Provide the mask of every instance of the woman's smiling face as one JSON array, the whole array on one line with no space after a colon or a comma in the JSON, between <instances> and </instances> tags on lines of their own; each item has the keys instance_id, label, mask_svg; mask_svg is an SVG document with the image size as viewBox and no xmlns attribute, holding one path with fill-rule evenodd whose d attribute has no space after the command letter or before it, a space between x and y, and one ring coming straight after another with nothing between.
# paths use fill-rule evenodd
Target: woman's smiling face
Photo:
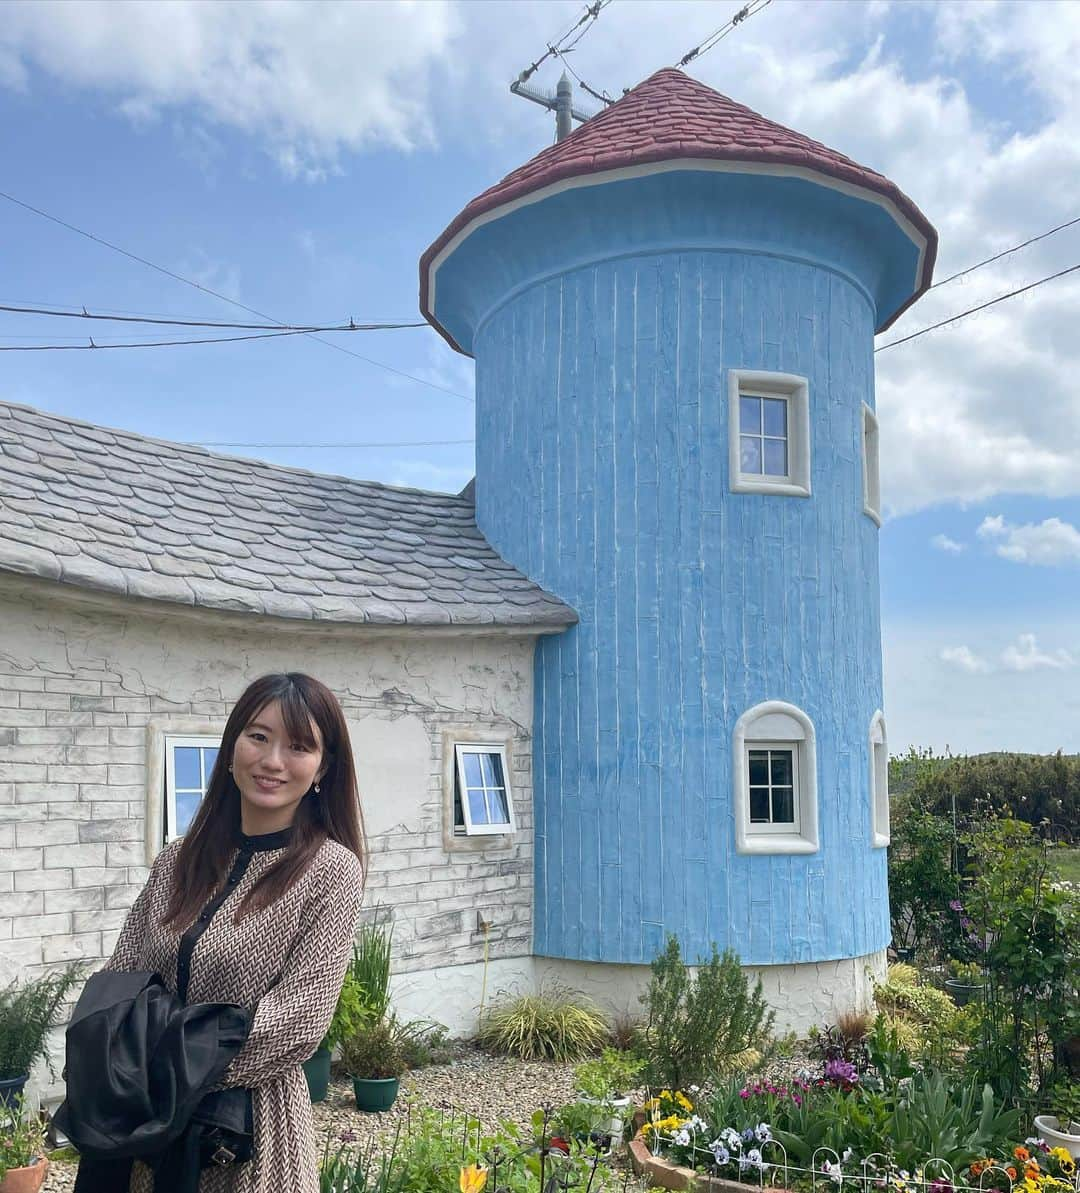
<instances>
[{"instance_id":1,"label":"woman's smiling face","mask_svg":"<svg viewBox=\"0 0 1080 1193\"><path fill-rule=\"evenodd\" d=\"M263 707L237 737L232 759L232 775L241 795L241 826L244 834L255 835L279 831L291 825L300 802L325 771L321 734L313 720L310 727L313 744L292 740L286 728L279 703L275 700Z\"/></svg>"}]
</instances>

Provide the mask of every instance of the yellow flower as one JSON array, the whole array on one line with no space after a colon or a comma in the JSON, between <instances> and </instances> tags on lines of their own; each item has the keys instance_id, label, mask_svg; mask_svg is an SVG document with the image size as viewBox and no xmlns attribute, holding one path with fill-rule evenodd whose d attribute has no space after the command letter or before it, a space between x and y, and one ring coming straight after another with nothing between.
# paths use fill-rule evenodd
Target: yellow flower
<instances>
[{"instance_id":1,"label":"yellow flower","mask_svg":"<svg viewBox=\"0 0 1080 1193\"><path fill-rule=\"evenodd\" d=\"M691 1101L686 1096L680 1092L677 1092L674 1096L676 1102L686 1110L689 1111L693 1108Z\"/></svg>"},{"instance_id":2,"label":"yellow flower","mask_svg":"<svg viewBox=\"0 0 1080 1193\"><path fill-rule=\"evenodd\" d=\"M460 1193L479 1193L485 1187L487 1176L487 1169L473 1164L461 1168L459 1176L459 1187Z\"/></svg>"}]
</instances>

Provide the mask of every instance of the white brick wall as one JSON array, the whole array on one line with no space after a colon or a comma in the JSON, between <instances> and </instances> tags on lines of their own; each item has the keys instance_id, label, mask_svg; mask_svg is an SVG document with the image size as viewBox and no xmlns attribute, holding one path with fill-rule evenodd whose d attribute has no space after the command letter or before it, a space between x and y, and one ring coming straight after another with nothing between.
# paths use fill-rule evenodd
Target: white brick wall
<instances>
[{"instance_id":1,"label":"white brick wall","mask_svg":"<svg viewBox=\"0 0 1080 1193\"><path fill-rule=\"evenodd\" d=\"M109 954L125 915L146 877L147 728L197 720L221 727L228 709L250 679L278 668L304 670L322 678L339 694L349 722L372 853L365 914L393 917L396 972L403 973L482 960L484 936L476 931L478 913L491 923L490 958L526 956L531 952L532 836L530 745L533 643L530 638L358 635L320 636L287 627L249 629L234 616L154 616L104 597L98 610L69 602L59 586L0 583L0 973L0 979L80 958L93 968ZM514 838L473 839L463 851L446 849L444 734L467 727L506 740L510 753L518 832Z\"/></svg>"}]
</instances>

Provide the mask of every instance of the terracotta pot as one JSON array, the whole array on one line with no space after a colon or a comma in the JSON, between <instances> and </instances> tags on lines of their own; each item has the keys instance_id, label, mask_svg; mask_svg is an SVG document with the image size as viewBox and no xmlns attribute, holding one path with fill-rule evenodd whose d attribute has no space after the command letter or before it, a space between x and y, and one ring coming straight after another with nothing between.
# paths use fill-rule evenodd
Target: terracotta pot
<instances>
[{"instance_id":1,"label":"terracotta pot","mask_svg":"<svg viewBox=\"0 0 1080 1193\"><path fill-rule=\"evenodd\" d=\"M0 1182L0 1193L38 1193L46 1177L49 1167L49 1160L43 1156L32 1166L8 1169L5 1176Z\"/></svg>"}]
</instances>

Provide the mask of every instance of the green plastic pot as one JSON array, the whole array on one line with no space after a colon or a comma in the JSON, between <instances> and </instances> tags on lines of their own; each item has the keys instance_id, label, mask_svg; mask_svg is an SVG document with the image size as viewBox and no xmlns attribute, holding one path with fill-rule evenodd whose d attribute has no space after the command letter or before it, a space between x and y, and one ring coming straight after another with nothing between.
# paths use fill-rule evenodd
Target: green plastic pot
<instances>
[{"instance_id":1,"label":"green plastic pot","mask_svg":"<svg viewBox=\"0 0 1080 1193\"><path fill-rule=\"evenodd\" d=\"M366 1112L384 1112L391 1108L397 1096L399 1085L399 1077L372 1079L357 1078L353 1077L354 1093L357 1109Z\"/></svg>"},{"instance_id":2,"label":"green plastic pot","mask_svg":"<svg viewBox=\"0 0 1080 1193\"><path fill-rule=\"evenodd\" d=\"M319 1048L302 1066L307 1083L311 1102L315 1103L324 1101L327 1095L331 1068L331 1053L329 1049Z\"/></svg>"}]
</instances>

